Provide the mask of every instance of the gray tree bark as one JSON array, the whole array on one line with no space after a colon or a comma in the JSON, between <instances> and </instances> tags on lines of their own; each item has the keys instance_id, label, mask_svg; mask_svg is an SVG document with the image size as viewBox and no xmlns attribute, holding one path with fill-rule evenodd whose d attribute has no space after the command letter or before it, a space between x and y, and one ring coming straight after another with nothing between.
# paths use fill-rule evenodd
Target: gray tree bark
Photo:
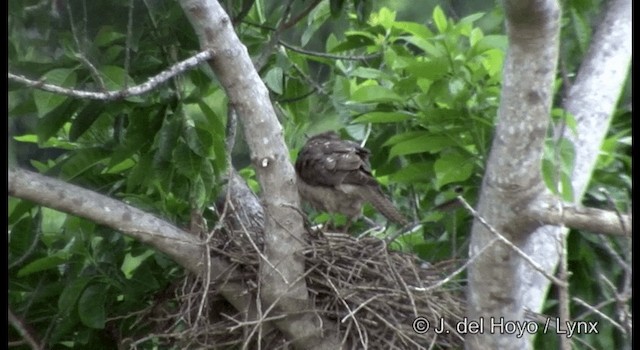
<instances>
[{"instance_id":1,"label":"gray tree bark","mask_svg":"<svg viewBox=\"0 0 640 350\"><path fill-rule=\"evenodd\" d=\"M556 0L528 1L506 0L505 4L509 45L503 73L502 97L498 115L497 126L478 205L478 212L483 218L524 252L548 274L553 274L561 254L559 241L563 239L565 234L560 226L549 226L539 221L539 208L564 204L549 194L541 179L541 162L544 137L549 124L553 81L555 77L558 48L560 8ZM574 143L577 154L573 182L576 201L580 201L592 172L601 142L604 137L628 72L631 53L631 21L629 0L614 0L610 5L605 19L599 27L565 105L567 111L574 115L578 123L578 136L570 138ZM470 320L484 320L486 328L484 334L468 334L465 340L467 349L526 349L531 347L531 336L527 334L520 338L488 327L493 323L513 321L524 322L524 309L540 310L551 282L511 248L501 243L493 243L491 247L475 260L469 270L468 301L468 315ZM480 249L494 240L495 236L476 219L473 225L469 258L476 256Z\"/></svg>"},{"instance_id":2,"label":"gray tree bark","mask_svg":"<svg viewBox=\"0 0 640 350\"><path fill-rule=\"evenodd\" d=\"M231 105L237 113L242 125L253 163L262 191L261 196L265 210L264 254L268 261L261 261L260 283L262 311L271 313L263 316L286 315L286 317L275 322L287 337L296 347L311 349L340 349L340 343L336 335L324 335L321 328L329 322L309 309L313 310L304 278L304 260L299 253L303 247L303 221L298 211L300 199L297 192L295 171L289 160L289 152L284 142L282 129L269 98L268 91L254 67L246 48L240 41L235 33L230 19L216 0L181 0L180 4L191 23L199 39L202 49L212 49L217 56L209 63L227 93Z\"/></svg>"}]
</instances>

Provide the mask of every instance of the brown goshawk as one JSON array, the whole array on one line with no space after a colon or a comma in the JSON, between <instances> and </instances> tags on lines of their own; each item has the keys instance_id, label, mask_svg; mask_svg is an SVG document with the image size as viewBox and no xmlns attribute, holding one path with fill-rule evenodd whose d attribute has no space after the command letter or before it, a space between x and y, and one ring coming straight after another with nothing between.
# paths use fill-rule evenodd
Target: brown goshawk
<instances>
[{"instance_id":1,"label":"brown goshawk","mask_svg":"<svg viewBox=\"0 0 640 350\"><path fill-rule=\"evenodd\" d=\"M383 193L376 179L372 176L369 161L370 151L349 140L342 140L333 130L310 137L299 153L295 166L299 193L302 199L316 209L332 213L344 214L348 218L347 227L361 215L363 203L368 202L388 219L400 225L408 225L408 220L397 210L393 204Z\"/></svg>"}]
</instances>

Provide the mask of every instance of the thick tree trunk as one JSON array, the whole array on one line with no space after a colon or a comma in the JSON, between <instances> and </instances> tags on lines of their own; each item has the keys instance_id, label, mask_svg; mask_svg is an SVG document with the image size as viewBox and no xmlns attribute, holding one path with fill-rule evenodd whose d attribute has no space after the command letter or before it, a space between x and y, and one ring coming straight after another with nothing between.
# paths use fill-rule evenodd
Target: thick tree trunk
<instances>
[{"instance_id":1,"label":"thick tree trunk","mask_svg":"<svg viewBox=\"0 0 640 350\"><path fill-rule=\"evenodd\" d=\"M340 343L335 335L323 335L323 329L329 322L313 312L305 312L300 310L312 310L304 277L304 260L299 253L302 248L303 221L298 211L299 200L294 169L290 162L288 149L284 143L282 129L271 103L268 91L254 67L246 48L240 41L235 33L230 19L216 0L181 0L180 4L195 30L203 49L211 49L217 54L210 64L227 93L232 107L238 113L262 191L261 196L265 210L264 256L266 260L261 261L260 290L264 317L281 314L287 316L275 322L296 347L312 349L338 349Z\"/></svg>"},{"instance_id":2,"label":"thick tree trunk","mask_svg":"<svg viewBox=\"0 0 640 350\"><path fill-rule=\"evenodd\" d=\"M539 225L519 213L537 198L547 192L541 177L541 165L543 146L549 122L558 50L560 8L556 0L541 1L505 1L509 46L503 70L503 85L496 130L478 205L478 213L499 232L517 246L523 246L533 232ZM512 248L500 242L494 242L495 235L476 219L473 225L469 256L473 258L485 245L492 244L469 268L468 315L471 321L485 322L484 332L469 334L465 337L467 349L526 349L530 342L528 336L518 337L500 330L499 325L508 322L524 322L524 311L521 297L523 282L517 275L525 262Z\"/></svg>"},{"instance_id":3,"label":"thick tree trunk","mask_svg":"<svg viewBox=\"0 0 640 350\"><path fill-rule=\"evenodd\" d=\"M560 201L550 196L541 179L540 165L545 134L548 126L553 81L555 77L558 46L560 9L557 1L505 1L509 47L505 63L502 95L497 127L478 206L479 215L518 247L548 274L553 274L561 253L559 242L565 237L560 226L543 226L529 215L528 210L535 206L560 204ZM531 347L530 335L526 331L523 337L505 333L499 326L514 321L524 325L524 309L539 310L546 295L550 283L549 279L536 270L511 248L501 243L491 243L496 236L475 219L469 256L473 258L484 245L492 244L469 269L468 314L470 320L484 320L484 334L468 334L466 338L467 349L526 349ZM576 201L580 201L585 190L628 70L630 59L630 0L615 0L610 4L608 12L596 35L566 102L566 109L575 116L578 123L578 137L567 135L574 143L576 151L576 165L572 180Z\"/></svg>"}]
</instances>

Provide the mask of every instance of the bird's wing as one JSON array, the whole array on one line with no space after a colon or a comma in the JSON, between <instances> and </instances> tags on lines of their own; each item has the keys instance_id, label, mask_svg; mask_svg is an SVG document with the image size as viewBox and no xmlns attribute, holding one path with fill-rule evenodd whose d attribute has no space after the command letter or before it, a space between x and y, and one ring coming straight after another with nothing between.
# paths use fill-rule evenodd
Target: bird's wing
<instances>
[{"instance_id":1,"label":"bird's wing","mask_svg":"<svg viewBox=\"0 0 640 350\"><path fill-rule=\"evenodd\" d=\"M371 172L371 168L368 159L370 154L369 150L359 146L357 143L349 141L342 141L343 143L341 152L334 152L333 156L337 158L336 165L336 172L341 174L342 179L341 183L346 184L365 185L378 187L378 184Z\"/></svg>"},{"instance_id":2,"label":"bird's wing","mask_svg":"<svg viewBox=\"0 0 640 350\"><path fill-rule=\"evenodd\" d=\"M368 158L370 153L367 149L360 147L357 143L350 141L331 138L319 138L310 141L304 148L300 155L306 171L313 170L306 175L317 179L311 179L316 184L330 186L338 186L344 183L350 184L367 185L377 185L376 181L371 174ZM303 179L308 180L303 173Z\"/></svg>"},{"instance_id":3,"label":"bird's wing","mask_svg":"<svg viewBox=\"0 0 640 350\"><path fill-rule=\"evenodd\" d=\"M328 132L311 137L300 151L295 165L299 180L303 181L301 194L318 198L312 198L327 210L332 211L345 212L344 208L340 209L335 200L331 201L321 198L317 191L321 191L313 186L331 187L331 196L340 197L339 201L357 201L356 211L350 212L350 216L358 214L361 207L361 200L368 201L387 218L400 224L405 224L407 220L395 208L382 192L376 180L372 175L369 160L370 152L353 141L341 140L336 133Z\"/></svg>"}]
</instances>

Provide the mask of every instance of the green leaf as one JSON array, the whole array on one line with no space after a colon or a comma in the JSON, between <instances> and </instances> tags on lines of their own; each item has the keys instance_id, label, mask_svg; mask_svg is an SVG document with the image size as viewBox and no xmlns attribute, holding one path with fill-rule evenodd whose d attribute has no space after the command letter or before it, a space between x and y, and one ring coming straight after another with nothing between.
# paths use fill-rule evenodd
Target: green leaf
<instances>
[{"instance_id":1,"label":"green leaf","mask_svg":"<svg viewBox=\"0 0 640 350\"><path fill-rule=\"evenodd\" d=\"M9 225L14 224L18 220L19 220L28 213L27 217L30 219L32 217L29 212L34 206L33 202L21 200L13 197L8 197L9 209Z\"/></svg>"},{"instance_id":2,"label":"green leaf","mask_svg":"<svg viewBox=\"0 0 640 350\"><path fill-rule=\"evenodd\" d=\"M399 251L410 252L414 246L419 244L424 243L425 239L424 238L424 234L421 230L416 232L414 232L402 235L396 239L391 243L390 248L394 249Z\"/></svg>"},{"instance_id":3,"label":"green leaf","mask_svg":"<svg viewBox=\"0 0 640 350\"><path fill-rule=\"evenodd\" d=\"M103 66L100 70L103 76L105 84L108 90L120 90L124 88L126 80L128 86L135 85L134 81L127 73L122 67L116 66L106 65L108 66Z\"/></svg>"},{"instance_id":4,"label":"green leaf","mask_svg":"<svg viewBox=\"0 0 640 350\"><path fill-rule=\"evenodd\" d=\"M165 119L157 138L158 151L155 153L154 160L154 166L164 167L165 163L171 161L173 151L176 147L181 131L182 123L181 118L177 115L165 117Z\"/></svg>"},{"instance_id":5,"label":"green leaf","mask_svg":"<svg viewBox=\"0 0 640 350\"><path fill-rule=\"evenodd\" d=\"M475 46L484 36L484 35L481 29L479 28L473 28L469 36L469 42L471 47Z\"/></svg>"},{"instance_id":6,"label":"green leaf","mask_svg":"<svg viewBox=\"0 0 640 350\"><path fill-rule=\"evenodd\" d=\"M472 24L481 18L485 15L485 13L479 12L480 13L475 13L460 19L459 23L465 23Z\"/></svg>"},{"instance_id":7,"label":"green leaf","mask_svg":"<svg viewBox=\"0 0 640 350\"><path fill-rule=\"evenodd\" d=\"M76 306L76 302L87 285L94 277L90 277L83 276L75 279L66 285L60 296L58 300L58 309L62 315L66 315Z\"/></svg>"},{"instance_id":8,"label":"green leaf","mask_svg":"<svg viewBox=\"0 0 640 350\"><path fill-rule=\"evenodd\" d=\"M264 80L267 86L275 93L279 95L283 94L283 82L284 76L282 68L276 66L269 70L265 76Z\"/></svg>"},{"instance_id":9,"label":"green leaf","mask_svg":"<svg viewBox=\"0 0 640 350\"><path fill-rule=\"evenodd\" d=\"M174 152L174 164L178 171L183 174L187 177L193 177L199 174L201 167L202 162L202 158L196 155L188 146L183 143L179 143Z\"/></svg>"},{"instance_id":10,"label":"green leaf","mask_svg":"<svg viewBox=\"0 0 640 350\"><path fill-rule=\"evenodd\" d=\"M26 135L17 136L13 136L14 140L21 142L32 143L36 143L38 142L38 138L37 135L33 134L24 134Z\"/></svg>"},{"instance_id":11,"label":"green leaf","mask_svg":"<svg viewBox=\"0 0 640 350\"><path fill-rule=\"evenodd\" d=\"M359 31L349 31L345 33L346 37L346 40L344 40L339 44L332 48L331 52L338 52L352 50L358 48L369 46L375 44L375 36L370 33Z\"/></svg>"},{"instance_id":12,"label":"green leaf","mask_svg":"<svg viewBox=\"0 0 640 350\"><path fill-rule=\"evenodd\" d=\"M388 30L392 27L395 22L396 16L396 12L392 11L385 7L382 7L378 13L372 14L370 21L371 26L381 25L383 27Z\"/></svg>"},{"instance_id":13,"label":"green leaf","mask_svg":"<svg viewBox=\"0 0 640 350\"><path fill-rule=\"evenodd\" d=\"M419 256L430 261L441 261L446 260L449 256L451 249L450 247L451 243L447 241L423 241L423 243L415 244L414 249Z\"/></svg>"},{"instance_id":14,"label":"green leaf","mask_svg":"<svg viewBox=\"0 0 640 350\"><path fill-rule=\"evenodd\" d=\"M441 135L434 135L428 134L397 143L390 148L389 158L392 158L396 156L414 154L427 152L434 153L439 151L445 148L456 144L454 140L447 136Z\"/></svg>"},{"instance_id":15,"label":"green leaf","mask_svg":"<svg viewBox=\"0 0 640 350\"><path fill-rule=\"evenodd\" d=\"M330 7L331 15L335 17L337 17L340 13L342 9L344 4L344 0L330 0Z\"/></svg>"},{"instance_id":16,"label":"green leaf","mask_svg":"<svg viewBox=\"0 0 640 350\"><path fill-rule=\"evenodd\" d=\"M127 158L121 162L113 165L109 166L104 173L111 174L119 174L135 166L136 162L132 159L131 158Z\"/></svg>"},{"instance_id":17,"label":"green leaf","mask_svg":"<svg viewBox=\"0 0 640 350\"><path fill-rule=\"evenodd\" d=\"M137 164L133 168L129 174L126 187L128 192L132 192L139 186L153 179L152 170L152 154L146 154L141 156Z\"/></svg>"},{"instance_id":18,"label":"green leaf","mask_svg":"<svg viewBox=\"0 0 640 350\"><path fill-rule=\"evenodd\" d=\"M71 118L83 101L76 99L67 99L40 119L36 127L36 132L40 144L44 144L60 130Z\"/></svg>"},{"instance_id":19,"label":"green leaf","mask_svg":"<svg viewBox=\"0 0 640 350\"><path fill-rule=\"evenodd\" d=\"M410 22L399 21L394 23L394 27L403 31L411 34L417 37L424 39L432 38L433 34L427 27L420 23Z\"/></svg>"},{"instance_id":20,"label":"green leaf","mask_svg":"<svg viewBox=\"0 0 640 350\"><path fill-rule=\"evenodd\" d=\"M124 274L127 279L131 279L131 278L136 270L146 259L154 254L154 250L146 250L144 253L134 256L130 253L126 254L123 262L120 269Z\"/></svg>"},{"instance_id":21,"label":"green leaf","mask_svg":"<svg viewBox=\"0 0 640 350\"><path fill-rule=\"evenodd\" d=\"M482 64L489 74L490 77L495 77L500 78L499 75L502 70L504 59L504 52L500 50L495 49L491 49L486 51L482 54L483 58Z\"/></svg>"},{"instance_id":22,"label":"green leaf","mask_svg":"<svg viewBox=\"0 0 640 350\"><path fill-rule=\"evenodd\" d=\"M199 105L201 110L207 118L210 124L208 130L212 136L212 144L214 160L217 172L225 169L227 164L226 162L227 156L225 147L225 140L226 130L222 119L204 102L200 102Z\"/></svg>"},{"instance_id":23,"label":"green leaf","mask_svg":"<svg viewBox=\"0 0 640 350\"><path fill-rule=\"evenodd\" d=\"M121 41L119 40L123 39L127 37L122 33L116 32L113 26L102 26L98 32L94 40L94 45L101 47L109 46L113 45L117 41Z\"/></svg>"},{"instance_id":24,"label":"green leaf","mask_svg":"<svg viewBox=\"0 0 640 350\"><path fill-rule=\"evenodd\" d=\"M38 116L42 118L65 102L69 98L63 95L56 94L40 90L34 90L33 93L36 107L38 112ZM58 68L60 69L54 69L44 74L41 78L45 83L72 88L76 83L77 77L75 71L72 69Z\"/></svg>"},{"instance_id":25,"label":"green leaf","mask_svg":"<svg viewBox=\"0 0 640 350\"><path fill-rule=\"evenodd\" d=\"M567 202L574 202L574 195L573 186L570 174L564 173L563 173L560 180L562 185L561 190L561 195L563 200Z\"/></svg>"},{"instance_id":26,"label":"green leaf","mask_svg":"<svg viewBox=\"0 0 640 350\"><path fill-rule=\"evenodd\" d=\"M577 135L577 122L574 115L567 111L562 108L553 108L551 114L555 122L561 123L565 123L565 127L573 133L573 135Z\"/></svg>"},{"instance_id":27,"label":"green leaf","mask_svg":"<svg viewBox=\"0 0 640 350\"><path fill-rule=\"evenodd\" d=\"M201 101L197 104L202 112L207 118L208 123L207 127L212 129L210 129L211 135L217 135L220 137L224 138L225 132L226 134L223 118L219 116L219 114L214 111L207 103Z\"/></svg>"},{"instance_id":28,"label":"green leaf","mask_svg":"<svg viewBox=\"0 0 640 350\"><path fill-rule=\"evenodd\" d=\"M428 134L429 133L424 130L420 130L422 131L413 131L397 134L390 137L383 145L384 146L388 146L396 144L401 142L406 141Z\"/></svg>"},{"instance_id":29,"label":"green leaf","mask_svg":"<svg viewBox=\"0 0 640 350\"><path fill-rule=\"evenodd\" d=\"M86 132L97 119L104 110L105 102L96 100L92 100L86 105L82 109L74 119L71 125L69 133L69 141L75 141L85 132Z\"/></svg>"},{"instance_id":30,"label":"green leaf","mask_svg":"<svg viewBox=\"0 0 640 350\"><path fill-rule=\"evenodd\" d=\"M579 45L580 51L582 53L586 52L590 40L591 32L591 26L588 21L584 17L584 15L580 14L575 8L571 8L569 12L571 17L572 27L574 36L572 37L576 38Z\"/></svg>"},{"instance_id":31,"label":"green leaf","mask_svg":"<svg viewBox=\"0 0 640 350\"><path fill-rule=\"evenodd\" d=\"M311 12L307 18L307 25L301 37L300 43L303 47L307 45L310 40L316 32L327 20L330 16L329 5L326 1L321 1Z\"/></svg>"},{"instance_id":32,"label":"green leaf","mask_svg":"<svg viewBox=\"0 0 640 350\"><path fill-rule=\"evenodd\" d=\"M353 0L354 8L354 9L356 13L358 22L361 24L365 23L365 22L370 15L372 6L372 1L366 0Z\"/></svg>"},{"instance_id":33,"label":"green leaf","mask_svg":"<svg viewBox=\"0 0 640 350\"><path fill-rule=\"evenodd\" d=\"M100 148L86 148L78 151L67 160L66 160L62 166L62 178L65 180L70 180L80 175L99 164L106 163L111 153L108 150Z\"/></svg>"},{"instance_id":34,"label":"green leaf","mask_svg":"<svg viewBox=\"0 0 640 350\"><path fill-rule=\"evenodd\" d=\"M205 204L207 204L208 196L207 190L204 183L202 176L199 174L190 180L190 192L189 201L194 204L196 208L200 209L204 208Z\"/></svg>"},{"instance_id":35,"label":"green leaf","mask_svg":"<svg viewBox=\"0 0 640 350\"><path fill-rule=\"evenodd\" d=\"M415 77L428 79L433 81L441 78L448 74L449 70L449 64L448 60L444 57L439 57L434 59L426 61L415 61L407 66L406 70Z\"/></svg>"},{"instance_id":36,"label":"green leaf","mask_svg":"<svg viewBox=\"0 0 640 350\"><path fill-rule=\"evenodd\" d=\"M358 77L366 79L372 79L377 80L382 79L387 80L391 80L391 77L386 73L378 69L371 68L365 67L359 67L349 74L353 77Z\"/></svg>"},{"instance_id":37,"label":"green leaf","mask_svg":"<svg viewBox=\"0 0 640 350\"><path fill-rule=\"evenodd\" d=\"M206 158L211 158L214 152L211 152L212 140L211 134L207 132L197 128L192 125L192 122L187 122L187 124L183 130L183 135L182 135L190 149L196 154L201 157Z\"/></svg>"},{"instance_id":38,"label":"green leaf","mask_svg":"<svg viewBox=\"0 0 640 350\"><path fill-rule=\"evenodd\" d=\"M365 85L360 87L351 94L351 99L356 102L365 102L363 103L372 102L378 103L387 102L403 102L405 99L393 91L381 86L375 85Z\"/></svg>"},{"instance_id":39,"label":"green leaf","mask_svg":"<svg viewBox=\"0 0 640 350\"><path fill-rule=\"evenodd\" d=\"M21 209L17 207L21 204L19 202L12 211L11 209L9 216L12 217L10 228L8 235L9 253L9 265L11 265L13 258L23 256L38 239L37 234L37 230L35 226L35 221L31 215L27 215L16 222L15 216L21 215L15 212Z\"/></svg>"},{"instance_id":40,"label":"green leaf","mask_svg":"<svg viewBox=\"0 0 640 350\"><path fill-rule=\"evenodd\" d=\"M69 257L69 253L59 253L59 254L38 259L35 260L25 266L19 270L17 276L22 277L26 276L30 274L58 267L58 266L67 262Z\"/></svg>"},{"instance_id":41,"label":"green leaf","mask_svg":"<svg viewBox=\"0 0 640 350\"><path fill-rule=\"evenodd\" d=\"M41 228L42 232L46 235L51 234L57 234L61 232L65 222L67 218L67 214L50 208L43 207L41 210L41 217L42 215L41 224Z\"/></svg>"},{"instance_id":42,"label":"green leaf","mask_svg":"<svg viewBox=\"0 0 640 350\"><path fill-rule=\"evenodd\" d=\"M502 52L506 52L507 47L508 45L508 41L507 36L503 35L486 35L478 40L473 48L474 52L478 53L482 53L485 51L493 49L497 49Z\"/></svg>"},{"instance_id":43,"label":"green leaf","mask_svg":"<svg viewBox=\"0 0 640 350\"><path fill-rule=\"evenodd\" d=\"M401 112L371 112L363 115L353 120L353 123L384 123L399 122L411 119L415 116L409 113Z\"/></svg>"},{"instance_id":44,"label":"green leaf","mask_svg":"<svg viewBox=\"0 0 640 350\"><path fill-rule=\"evenodd\" d=\"M419 37L412 36L404 39L408 42L414 45L432 57L439 57L447 55L441 45L438 46L434 45L431 39L424 39Z\"/></svg>"},{"instance_id":45,"label":"green leaf","mask_svg":"<svg viewBox=\"0 0 640 350\"><path fill-rule=\"evenodd\" d=\"M564 200L573 201L574 194L570 179L575 163L575 149L573 143L566 139L562 139L559 143L549 140L545 142L545 149L544 158L542 164L542 176L547 188L555 194L560 195Z\"/></svg>"},{"instance_id":46,"label":"green leaf","mask_svg":"<svg viewBox=\"0 0 640 350\"><path fill-rule=\"evenodd\" d=\"M129 114L128 123L126 130L124 142L119 146L111 158L110 165L118 163L130 157L138 151L143 152L153 143L153 136L157 135L162 125L168 106L164 105L156 109L150 110L147 108L134 108Z\"/></svg>"},{"instance_id":47,"label":"green leaf","mask_svg":"<svg viewBox=\"0 0 640 350\"><path fill-rule=\"evenodd\" d=\"M410 163L395 173L391 174L389 178L392 182L400 183L413 184L423 182L428 182L433 176L433 162L416 162L414 163Z\"/></svg>"},{"instance_id":48,"label":"green leaf","mask_svg":"<svg viewBox=\"0 0 640 350\"><path fill-rule=\"evenodd\" d=\"M99 284L95 284L86 288L83 292L78 302L78 312L81 322L85 325L91 328L98 329L104 328L106 317L105 305L107 289L105 285Z\"/></svg>"},{"instance_id":49,"label":"green leaf","mask_svg":"<svg viewBox=\"0 0 640 350\"><path fill-rule=\"evenodd\" d=\"M438 5L434 8L432 17L437 28L440 33L444 33L446 31L447 27L447 19L443 11L439 5Z\"/></svg>"},{"instance_id":50,"label":"green leaf","mask_svg":"<svg viewBox=\"0 0 640 350\"><path fill-rule=\"evenodd\" d=\"M439 190L443 186L450 183L465 181L470 178L473 173L474 163L472 160L459 153L449 153L447 154L442 154L434 164L434 170L436 174L436 190Z\"/></svg>"}]
</instances>

